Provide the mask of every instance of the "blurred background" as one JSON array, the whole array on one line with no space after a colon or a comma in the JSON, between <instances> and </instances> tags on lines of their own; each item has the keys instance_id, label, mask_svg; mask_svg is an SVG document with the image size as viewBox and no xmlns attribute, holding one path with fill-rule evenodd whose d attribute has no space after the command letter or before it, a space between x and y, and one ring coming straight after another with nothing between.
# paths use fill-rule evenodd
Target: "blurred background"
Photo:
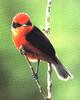
<instances>
[{"instance_id":1,"label":"blurred background","mask_svg":"<svg viewBox=\"0 0 80 100\"><path fill-rule=\"evenodd\" d=\"M36 84L32 78L30 70L28 65L23 56L19 54L19 53L15 48L15 47L12 42L11 23L13 17L16 13L21 12L26 12L30 15L32 23L34 24L40 28L45 26L45 12L46 8L47 0L0 0L0 100L44 100L39 91L36 85ZM66 82L59 80L56 75L53 69L52 80L53 85L52 89L52 93L54 100L80 100L80 0L52 0L51 17L51 32L49 35L51 41L55 48L58 55L61 60L65 65L71 71L74 76L74 79ZM47 66L46 62L41 62L39 72L39 78L42 85L46 92L47 83L46 81L47 75Z\"/></svg>"}]
</instances>

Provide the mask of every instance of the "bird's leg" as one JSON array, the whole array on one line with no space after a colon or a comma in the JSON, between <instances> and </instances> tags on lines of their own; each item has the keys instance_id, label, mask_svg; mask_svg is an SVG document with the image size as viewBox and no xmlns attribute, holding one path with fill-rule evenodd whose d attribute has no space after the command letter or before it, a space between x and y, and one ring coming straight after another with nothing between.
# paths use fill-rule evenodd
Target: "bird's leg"
<instances>
[{"instance_id":1,"label":"bird's leg","mask_svg":"<svg viewBox=\"0 0 80 100\"><path fill-rule=\"evenodd\" d=\"M33 67L29 59L28 59L28 57L27 57L27 60L31 70L32 76L34 79L38 79L38 75L37 74L39 72L37 71L37 73L35 72ZM38 63L40 63L38 62ZM39 64L38 65L39 65Z\"/></svg>"},{"instance_id":2,"label":"bird's leg","mask_svg":"<svg viewBox=\"0 0 80 100\"><path fill-rule=\"evenodd\" d=\"M19 48L19 50L22 55L26 55L26 51L24 46L22 44Z\"/></svg>"},{"instance_id":3,"label":"bird's leg","mask_svg":"<svg viewBox=\"0 0 80 100\"><path fill-rule=\"evenodd\" d=\"M32 74L33 78L38 79L38 74L39 64L40 60L38 60L38 65L37 63L36 71L34 71L33 67L30 61L27 56L27 50L26 52L27 48L26 50L25 48L22 44L19 48L20 53L26 57L30 67Z\"/></svg>"},{"instance_id":4,"label":"bird's leg","mask_svg":"<svg viewBox=\"0 0 80 100\"><path fill-rule=\"evenodd\" d=\"M27 58L28 63L33 77L38 87L40 92L45 99L46 97L44 91L38 79L38 77L36 77L36 74L34 70L32 65L27 56L24 57ZM38 60L38 65L37 65L39 68L39 64L40 60ZM38 69L39 69L38 67L36 72L38 73ZM46 98L46 100L47 100L47 99Z\"/></svg>"},{"instance_id":5,"label":"bird's leg","mask_svg":"<svg viewBox=\"0 0 80 100\"><path fill-rule=\"evenodd\" d=\"M40 59L38 59L37 66L36 65L36 70L35 74L38 80L38 73L39 69Z\"/></svg>"}]
</instances>

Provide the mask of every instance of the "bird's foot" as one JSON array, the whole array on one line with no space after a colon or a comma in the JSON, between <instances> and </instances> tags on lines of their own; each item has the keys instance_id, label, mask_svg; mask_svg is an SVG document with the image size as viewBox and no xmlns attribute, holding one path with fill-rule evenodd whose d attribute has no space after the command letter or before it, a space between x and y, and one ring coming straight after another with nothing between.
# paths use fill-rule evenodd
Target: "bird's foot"
<instances>
[{"instance_id":1,"label":"bird's foot","mask_svg":"<svg viewBox=\"0 0 80 100\"><path fill-rule=\"evenodd\" d=\"M38 74L36 73L34 74L32 74L33 79L36 79L37 81L38 77Z\"/></svg>"}]
</instances>

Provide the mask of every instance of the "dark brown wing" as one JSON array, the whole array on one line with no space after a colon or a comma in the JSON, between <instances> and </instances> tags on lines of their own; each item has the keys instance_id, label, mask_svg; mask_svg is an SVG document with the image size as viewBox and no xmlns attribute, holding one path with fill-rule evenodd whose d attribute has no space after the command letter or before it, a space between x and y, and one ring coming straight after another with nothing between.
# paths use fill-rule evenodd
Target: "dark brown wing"
<instances>
[{"instance_id":1,"label":"dark brown wing","mask_svg":"<svg viewBox=\"0 0 80 100\"><path fill-rule=\"evenodd\" d=\"M32 43L32 46L39 49L40 51L48 56L53 59L55 54L55 50L47 37L35 26L34 26L31 32L28 32L30 33L26 35L26 39L30 42L31 45Z\"/></svg>"}]
</instances>

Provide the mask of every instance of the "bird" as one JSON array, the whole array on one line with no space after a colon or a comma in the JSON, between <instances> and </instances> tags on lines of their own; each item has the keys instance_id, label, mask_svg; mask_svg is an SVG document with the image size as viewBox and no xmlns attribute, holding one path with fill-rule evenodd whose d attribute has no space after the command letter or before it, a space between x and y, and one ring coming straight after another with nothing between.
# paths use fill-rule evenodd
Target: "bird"
<instances>
[{"instance_id":1,"label":"bird","mask_svg":"<svg viewBox=\"0 0 80 100\"><path fill-rule=\"evenodd\" d=\"M46 61L47 63L51 64L55 71L59 79L64 80L72 79L73 77L72 75L66 67L65 69L65 67L59 59L56 53L55 49L49 39L44 33L43 31L42 31L36 26L32 24L30 17L27 13L21 12L19 13L18 13L13 17L11 25L12 37L13 42L16 47L18 51L20 51L21 54L26 56L28 59L28 60L30 63L33 62L37 61L38 63L38 67L39 65L39 63L42 59L42 61Z\"/></svg>"}]
</instances>

